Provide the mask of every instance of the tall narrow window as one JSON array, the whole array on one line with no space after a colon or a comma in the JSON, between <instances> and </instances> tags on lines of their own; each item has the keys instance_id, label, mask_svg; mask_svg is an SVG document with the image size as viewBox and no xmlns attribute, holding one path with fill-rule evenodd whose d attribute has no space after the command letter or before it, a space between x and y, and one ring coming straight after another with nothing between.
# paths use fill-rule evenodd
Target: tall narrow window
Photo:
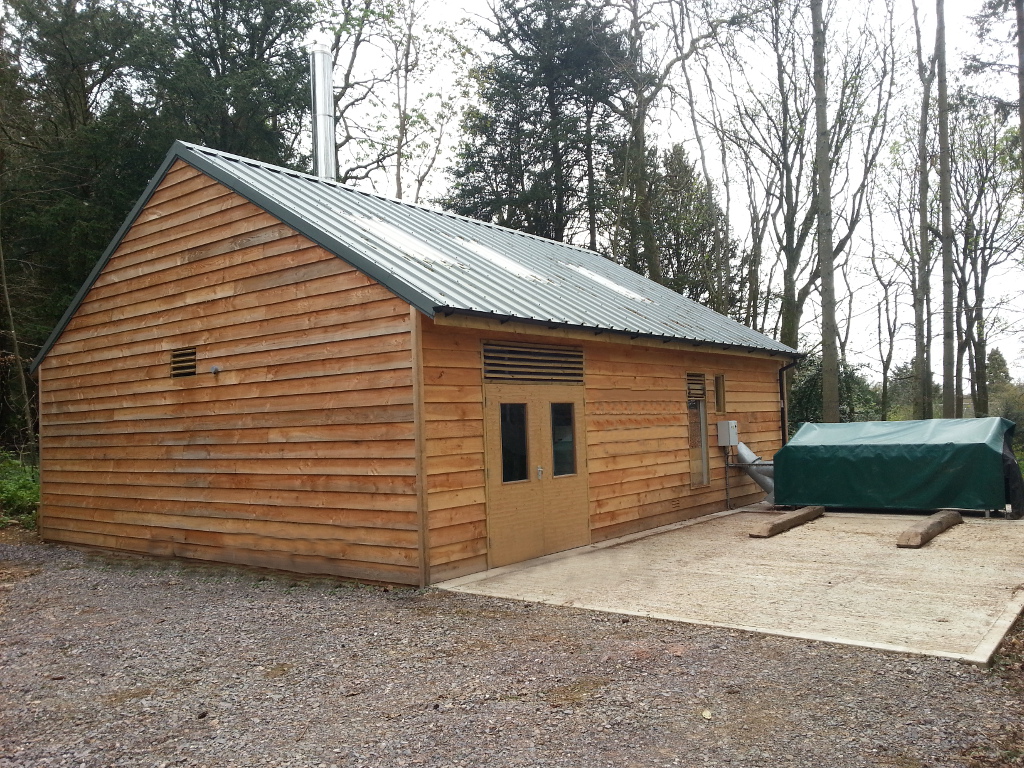
<instances>
[{"instance_id":1,"label":"tall narrow window","mask_svg":"<svg viewBox=\"0 0 1024 768\"><path fill-rule=\"evenodd\" d=\"M553 469L553 476L576 475L576 457L574 427L574 403L551 403L551 422Z\"/></svg>"},{"instance_id":2,"label":"tall narrow window","mask_svg":"<svg viewBox=\"0 0 1024 768\"><path fill-rule=\"evenodd\" d=\"M708 449L706 389L704 374L687 374L687 398L690 476L691 487L700 487L708 485L710 481Z\"/></svg>"},{"instance_id":3,"label":"tall narrow window","mask_svg":"<svg viewBox=\"0 0 1024 768\"><path fill-rule=\"evenodd\" d=\"M727 413L726 401L725 376L721 374L714 376L715 390L715 413Z\"/></svg>"},{"instance_id":4,"label":"tall narrow window","mask_svg":"<svg viewBox=\"0 0 1024 768\"><path fill-rule=\"evenodd\" d=\"M500 408L500 428L502 463L502 482L508 482L528 480L527 427L526 403L501 403Z\"/></svg>"}]
</instances>

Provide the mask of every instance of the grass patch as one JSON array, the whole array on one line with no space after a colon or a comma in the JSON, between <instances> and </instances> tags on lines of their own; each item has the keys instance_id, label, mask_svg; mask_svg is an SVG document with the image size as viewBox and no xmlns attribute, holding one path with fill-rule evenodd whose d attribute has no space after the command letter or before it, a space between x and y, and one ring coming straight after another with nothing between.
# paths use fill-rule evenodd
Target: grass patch
<instances>
[{"instance_id":1,"label":"grass patch","mask_svg":"<svg viewBox=\"0 0 1024 768\"><path fill-rule=\"evenodd\" d=\"M37 518L40 495L38 469L24 463L11 454L0 453L0 529L15 525L34 531L37 526Z\"/></svg>"}]
</instances>

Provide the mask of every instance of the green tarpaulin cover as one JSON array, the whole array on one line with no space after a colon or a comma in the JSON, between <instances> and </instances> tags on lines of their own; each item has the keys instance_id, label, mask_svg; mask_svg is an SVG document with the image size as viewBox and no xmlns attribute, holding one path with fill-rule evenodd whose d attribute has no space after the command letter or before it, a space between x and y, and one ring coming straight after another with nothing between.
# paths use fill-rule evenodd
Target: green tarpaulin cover
<instances>
[{"instance_id":1,"label":"green tarpaulin cover","mask_svg":"<svg viewBox=\"0 0 1024 768\"><path fill-rule=\"evenodd\" d=\"M861 422L837 424L806 423L774 457L777 505L812 505L872 509L936 509L1001 510L1020 490L1020 474L1008 448L1015 424L1002 418L979 418L888 422ZM1016 477L1015 487L1007 464L1007 453Z\"/></svg>"}]
</instances>

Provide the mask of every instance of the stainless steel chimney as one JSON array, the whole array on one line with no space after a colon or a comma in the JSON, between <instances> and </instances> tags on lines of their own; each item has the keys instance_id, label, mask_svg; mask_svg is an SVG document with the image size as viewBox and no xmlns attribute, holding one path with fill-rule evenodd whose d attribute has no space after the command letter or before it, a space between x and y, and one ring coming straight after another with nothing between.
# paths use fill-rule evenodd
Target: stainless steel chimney
<instances>
[{"instance_id":1,"label":"stainless steel chimney","mask_svg":"<svg viewBox=\"0 0 1024 768\"><path fill-rule=\"evenodd\" d=\"M321 178L333 181L337 180L337 165L335 147L335 128L332 73L333 65L330 51L326 45L319 43L312 46L309 53L310 61L312 107L313 119L313 157L314 173Z\"/></svg>"}]
</instances>

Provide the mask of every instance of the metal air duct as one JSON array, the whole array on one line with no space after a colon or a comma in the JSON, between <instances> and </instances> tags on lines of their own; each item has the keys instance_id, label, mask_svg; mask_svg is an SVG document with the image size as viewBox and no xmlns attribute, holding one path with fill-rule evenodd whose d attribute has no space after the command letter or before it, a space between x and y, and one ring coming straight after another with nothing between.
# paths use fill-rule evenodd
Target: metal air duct
<instances>
[{"instance_id":1,"label":"metal air duct","mask_svg":"<svg viewBox=\"0 0 1024 768\"><path fill-rule=\"evenodd\" d=\"M768 494L766 501L774 503L774 463L766 461L757 456L748 446L740 442L737 447L738 466Z\"/></svg>"}]
</instances>

